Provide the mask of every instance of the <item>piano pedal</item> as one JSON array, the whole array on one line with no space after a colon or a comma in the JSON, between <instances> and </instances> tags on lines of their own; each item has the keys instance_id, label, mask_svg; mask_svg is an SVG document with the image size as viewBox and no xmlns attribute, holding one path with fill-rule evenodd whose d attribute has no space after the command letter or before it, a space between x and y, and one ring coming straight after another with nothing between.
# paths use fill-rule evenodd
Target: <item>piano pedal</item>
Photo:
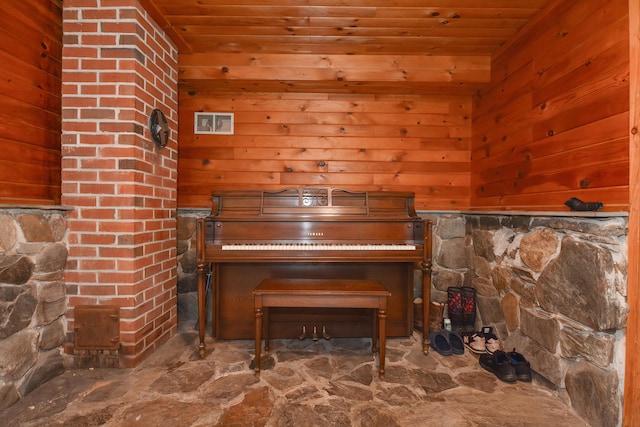
<instances>
[{"instance_id":1,"label":"piano pedal","mask_svg":"<svg viewBox=\"0 0 640 427\"><path fill-rule=\"evenodd\" d=\"M306 339L307 335L306 327L304 324L302 327L302 332L298 337L299 340L303 340Z\"/></svg>"},{"instance_id":2,"label":"piano pedal","mask_svg":"<svg viewBox=\"0 0 640 427\"><path fill-rule=\"evenodd\" d=\"M318 341L319 340L319 336L317 331L317 327L315 325L313 328L312 338L314 341Z\"/></svg>"},{"instance_id":3,"label":"piano pedal","mask_svg":"<svg viewBox=\"0 0 640 427\"><path fill-rule=\"evenodd\" d=\"M323 326L322 331L322 335L325 340L329 340L331 339L331 335L330 335L326 332L326 328L327 327Z\"/></svg>"}]
</instances>

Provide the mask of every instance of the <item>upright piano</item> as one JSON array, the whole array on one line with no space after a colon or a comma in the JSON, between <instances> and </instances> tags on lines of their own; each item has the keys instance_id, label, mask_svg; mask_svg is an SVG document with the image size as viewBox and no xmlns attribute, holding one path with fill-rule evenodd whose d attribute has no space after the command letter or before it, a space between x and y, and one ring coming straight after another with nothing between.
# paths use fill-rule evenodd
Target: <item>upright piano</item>
<instances>
[{"instance_id":1,"label":"upright piano","mask_svg":"<svg viewBox=\"0 0 640 427\"><path fill-rule=\"evenodd\" d=\"M205 333L208 316L207 295L211 294L211 334L218 339L252 339L254 334L254 304L252 291L266 278L285 279L293 278L378 280L390 293L387 310L387 336L409 336L413 331L414 274L420 271L425 324L427 332L431 279L431 221L421 219L415 212L413 193L388 191L360 192L328 187L300 187L273 191L216 191L212 193L212 210L210 215L197 221L196 234L196 250L198 281L198 308L199 348L201 355L205 355ZM270 336L274 338L297 338L305 328L309 333L314 327L333 337L369 337L372 333L371 315L362 309L310 308L273 308L270 312ZM426 333L423 338L423 351L429 351Z\"/></svg>"}]
</instances>

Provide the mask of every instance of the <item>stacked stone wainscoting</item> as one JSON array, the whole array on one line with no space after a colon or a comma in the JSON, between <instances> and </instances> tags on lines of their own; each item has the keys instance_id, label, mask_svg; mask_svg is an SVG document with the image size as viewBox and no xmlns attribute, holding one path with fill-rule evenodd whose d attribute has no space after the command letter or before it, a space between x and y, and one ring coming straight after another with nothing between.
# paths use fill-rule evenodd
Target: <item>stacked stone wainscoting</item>
<instances>
[{"instance_id":1,"label":"stacked stone wainscoting","mask_svg":"<svg viewBox=\"0 0 640 427\"><path fill-rule=\"evenodd\" d=\"M537 380L544 382L564 396L581 416L592 425L620 425L623 390L625 334L627 310L627 219L623 217L596 218L439 214L423 213L423 217L433 220L433 263L431 301L447 302L447 287L471 286L477 290L477 330L483 325L492 326L506 350L516 349L530 361ZM195 248L195 218L206 216L209 211L180 211L178 221L178 310L180 319L196 320L197 315ZM413 287L416 296L421 295L419 273Z\"/></svg>"},{"instance_id":2,"label":"stacked stone wainscoting","mask_svg":"<svg viewBox=\"0 0 640 427\"><path fill-rule=\"evenodd\" d=\"M178 274L177 296L178 300L178 319L181 324L195 324L198 315L197 310L197 279L196 256L196 223L197 219L208 215L211 212L207 210L179 210L177 221L177 238Z\"/></svg>"},{"instance_id":3,"label":"stacked stone wainscoting","mask_svg":"<svg viewBox=\"0 0 640 427\"><path fill-rule=\"evenodd\" d=\"M433 247L432 280L431 301L447 303L447 287L453 287L472 286L470 272L471 270L468 251L468 239L466 233L466 224L463 216L452 214L444 214L440 215L423 215L423 217L431 220L433 224Z\"/></svg>"},{"instance_id":4,"label":"stacked stone wainscoting","mask_svg":"<svg viewBox=\"0 0 640 427\"><path fill-rule=\"evenodd\" d=\"M502 342L505 350L515 349L528 359L538 378L564 394L577 412L592 425L618 425L621 419L627 303L627 219L623 217L593 218L473 215L440 215L436 220L434 243L433 300L446 301L446 291L449 286L473 286L477 292L477 328L483 325L492 326Z\"/></svg>"},{"instance_id":5,"label":"stacked stone wainscoting","mask_svg":"<svg viewBox=\"0 0 640 427\"><path fill-rule=\"evenodd\" d=\"M67 233L66 212L56 210L16 209L12 210L0 210L0 409L5 409L46 381L64 372L64 362L61 349L65 338L65 328L64 315L66 307L66 294L63 273L67 259L66 237Z\"/></svg>"}]
</instances>

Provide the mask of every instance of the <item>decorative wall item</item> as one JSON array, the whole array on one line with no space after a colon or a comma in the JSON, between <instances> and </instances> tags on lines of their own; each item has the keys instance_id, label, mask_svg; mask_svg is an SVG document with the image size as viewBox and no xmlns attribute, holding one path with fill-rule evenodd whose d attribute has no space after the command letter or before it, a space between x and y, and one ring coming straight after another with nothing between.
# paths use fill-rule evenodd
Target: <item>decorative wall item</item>
<instances>
[{"instance_id":1,"label":"decorative wall item","mask_svg":"<svg viewBox=\"0 0 640 427\"><path fill-rule=\"evenodd\" d=\"M149 128L152 139L155 144L159 147L164 147L167 145L169 137L169 129L167 120L165 115L162 111L158 109L154 109L151 113L149 117Z\"/></svg>"},{"instance_id":2,"label":"decorative wall item","mask_svg":"<svg viewBox=\"0 0 640 427\"><path fill-rule=\"evenodd\" d=\"M234 113L196 112L194 122L194 134L234 134Z\"/></svg>"}]
</instances>

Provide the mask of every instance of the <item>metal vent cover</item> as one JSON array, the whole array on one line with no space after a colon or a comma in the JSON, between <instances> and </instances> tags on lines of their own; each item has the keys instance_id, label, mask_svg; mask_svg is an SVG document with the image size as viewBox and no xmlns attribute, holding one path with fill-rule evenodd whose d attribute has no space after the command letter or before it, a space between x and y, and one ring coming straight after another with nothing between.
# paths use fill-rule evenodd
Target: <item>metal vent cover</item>
<instances>
[{"instance_id":1,"label":"metal vent cover","mask_svg":"<svg viewBox=\"0 0 640 427\"><path fill-rule=\"evenodd\" d=\"M74 328L75 336L75 348L80 349L91 349L116 350L120 348L119 330L120 322L119 307L115 306L101 305L79 305L74 308L75 318L75 324Z\"/></svg>"}]
</instances>

